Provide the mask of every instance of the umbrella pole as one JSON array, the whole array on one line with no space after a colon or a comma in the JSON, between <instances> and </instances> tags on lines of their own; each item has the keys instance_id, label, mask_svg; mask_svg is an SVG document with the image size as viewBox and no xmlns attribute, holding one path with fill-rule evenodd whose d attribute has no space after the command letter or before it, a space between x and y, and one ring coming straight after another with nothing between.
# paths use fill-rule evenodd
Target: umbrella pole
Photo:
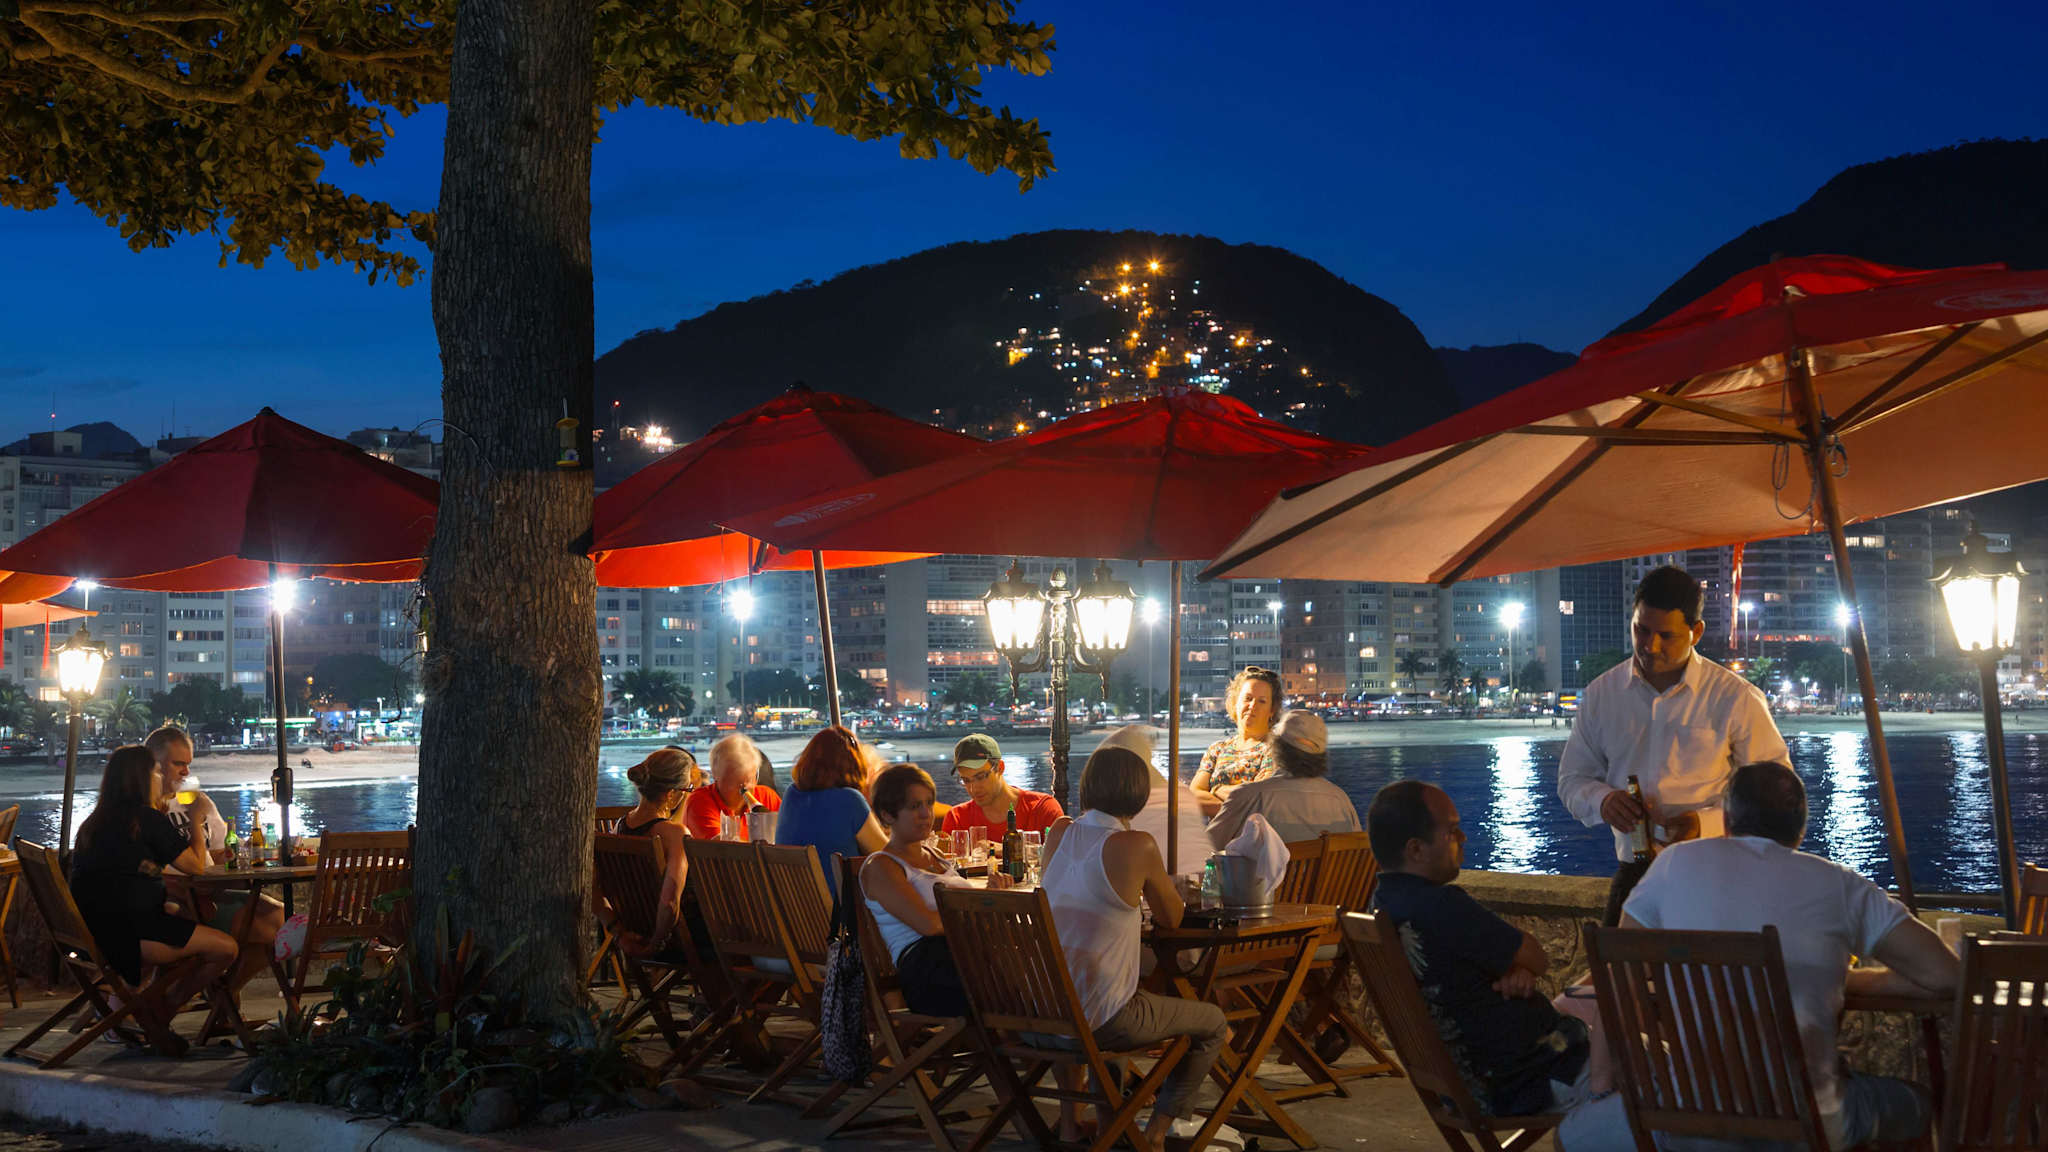
<instances>
[{"instance_id":1,"label":"umbrella pole","mask_svg":"<svg viewBox=\"0 0 2048 1152\"><path fill-rule=\"evenodd\" d=\"M1788 374L1794 384L1802 407L1803 448L1827 528L1841 597L1849 606L1858 604L1836 483L1827 458L1827 433L1822 424L1821 409L1804 350L1796 349L1787 354ZM1863 707L1887 828L1888 847L1899 897L1908 909L1917 909L1901 815L1883 731L1877 691L1860 610L1853 607L1850 626L1845 629L1863 700Z\"/></svg>"},{"instance_id":2,"label":"umbrella pole","mask_svg":"<svg viewBox=\"0 0 2048 1152\"><path fill-rule=\"evenodd\" d=\"M286 736L286 690L283 659L282 614L278 604L277 567L273 562L268 568L271 580L269 612L269 651L275 695L275 734L277 762L272 781L273 800L280 807L277 851L281 865L290 865L292 782L292 772L288 762ZM293 912L291 885L283 885L285 913L288 918Z\"/></svg>"},{"instance_id":3,"label":"umbrella pole","mask_svg":"<svg viewBox=\"0 0 2048 1152\"><path fill-rule=\"evenodd\" d=\"M841 725L841 710L834 643L832 632L826 578L821 551L813 550L813 569L830 721L833 726Z\"/></svg>"},{"instance_id":4,"label":"umbrella pole","mask_svg":"<svg viewBox=\"0 0 2048 1152\"><path fill-rule=\"evenodd\" d=\"M1182 561L1176 560L1170 563L1170 583L1169 654L1171 662L1169 677L1169 744L1166 776L1169 784L1167 834L1167 864L1169 875L1178 875L1178 846L1180 793L1179 760L1180 736L1180 670Z\"/></svg>"}]
</instances>

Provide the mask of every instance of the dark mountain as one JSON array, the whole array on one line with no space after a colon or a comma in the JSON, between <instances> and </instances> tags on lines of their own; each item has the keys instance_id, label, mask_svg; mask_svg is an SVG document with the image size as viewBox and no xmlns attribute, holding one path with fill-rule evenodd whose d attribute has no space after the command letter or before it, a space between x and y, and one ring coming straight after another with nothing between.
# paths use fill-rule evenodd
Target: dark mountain
<instances>
[{"instance_id":1,"label":"dark mountain","mask_svg":"<svg viewBox=\"0 0 2048 1152\"><path fill-rule=\"evenodd\" d=\"M1714 251L1615 331L1632 331L1649 325L1739 273L1782 255L1842 254L1905 267L1934 268L1996 262L2029 269L2048 266L2048 140L1987 140L1860 165L1837 174L1795 211L1752 228Z\"/></svg>"},{"instance_id":2,"label":"dark mountain","mask_svg":"<svg viewBox=\"0 0 2048 1152\"><path fill-rule=\"evenodd\" d=\"M1469 407L1534 381L1576 362L1576 355L1531 343L1517 343L1498 346L1475 346L1464 349L1439 347L1434 350L1444 368L1461 407Z\"/></svg>"},{"instance_id":3,"label":"dark mountain","mask_svg":"<svg viewBox=\"0 0 2048 1152\"><path fill-rule=\"evenodd\" d=\"M1202 342L1250 332L1250 354L1238 353L1226 390L1270 416L1288 416L1327 435L1380 443L1447 415L1458 407L1442 367L1415 326L1393 305L1284 250L1196 236L1074 230L949 245L713 310L669 329L644 331L600 358L595 369L601 410L616 398L627 421L666 423L680 442L798 382L869 399L901 413L973 429L1001 427L1129 387L1136 374L1089 381L1087 347L1117 351L1140 319L1101 297L1115 292L1121 264L1134 261L1139 281L1149 260L1162 265L1148 287L1162 303L1149 322L1166 349L1198 350ZM1178 350L1161 359L1161 384L1201 372ZM1022 331L1037 338L1025 356L1003 346ZM1059 363L1049 333L1081 362Z\"/></svg>"},{"instance_id":4,"label":"dark mountain","mask_svg":"<svg viewBox=\"0 0 2048 1152\"><path fill-rule=\"evenodd\" d=\"M99 459L124 456L141 451L144 446L127 432L110 422L95 422L71 426L67 431L82 434L81 457ZM31 438L25 437L0 449L0 454L26 454L30 452Z\"/></svg>"}]
</instances>

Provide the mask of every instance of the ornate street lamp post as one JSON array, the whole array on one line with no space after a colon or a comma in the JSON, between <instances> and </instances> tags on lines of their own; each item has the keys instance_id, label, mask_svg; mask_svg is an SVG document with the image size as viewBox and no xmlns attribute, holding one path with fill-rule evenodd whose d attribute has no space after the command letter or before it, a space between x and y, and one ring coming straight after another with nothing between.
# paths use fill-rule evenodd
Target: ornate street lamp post
<instances>
[{"instance_id":1,"label":"ornate street lamp post","mask_svg":"<svg viewBox=\"0 0 2048 1152\"><path fill-rule=\"evenodd\" d=\"M108 652L105 646L92 642L88 628L81 624L56 651L60 692L67 703L68 715L65 779L60 825L60 861L67 869L71 853L73 800L79 743L81 716L86 703L96 692Z\"/></svg>"},{"instance_id":2,"label":"ornate street lamp post","mask_svg":"<svg viewBox=\"0 0 2048 1152\"><path fill-rule=\"evenodd\" d=\"M1987 750L1992 786L2002 905L2009 927L2015 927L2017 868L2013 841L1997 667L2000 657L2014 647L2022 569L2011 553L1992 554L1987 550L1988 539L1973 526L1963 539L1961 556L1952 557L1932 581L1940 590L1960 649L1977 662L1980 672L1980 696L1984 710Z\"/></svg>"},{"instance_id":3,"label":"ornate street lamp post","mask_svg":"<svg viewBox=\"0 0 2048 1152\"><path fill-rule=\"evenodd\" d=\"M1050 748L1054 793L1064 807L1069 801L1068 767L1070 746L1067 706L1067 689L1070 669L1101 676L1106 698L1109 664L1127 645L1137 598L1128 583L1114 580L1107 562L1099 563L1087 585L1070 590L1065 568L1056 568L1044 590L1023 578L1021 563L1014 562L1006 576L993 582L984 599L993 642L1009 663L1013 685L1012 699L1017 698L1016 680L1019 675L1050 671L1052 710Z\"/></svg>"}]
</instances>

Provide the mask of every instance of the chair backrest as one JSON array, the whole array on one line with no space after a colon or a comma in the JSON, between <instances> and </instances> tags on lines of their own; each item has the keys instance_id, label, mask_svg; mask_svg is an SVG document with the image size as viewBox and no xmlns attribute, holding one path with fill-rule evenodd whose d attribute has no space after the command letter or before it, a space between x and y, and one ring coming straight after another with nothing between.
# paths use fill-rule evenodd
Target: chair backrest
<instances>
[{"instance_id":1,"label":"chair backrest","mask_svg":"<svg viewBox=\"0 0 2048 1152\"><path fill-rule=\"evenodd\" d=\"M763 956L797 963L762 869L757 841L728 842L691 838L685 841L690 887L696 894L708 931L718 952L729 963L744 962L747 957Z\"/></svg>"},{"instance_id":2,"label":"chair backrest","mask_svg":"<svg viewBox=\"0 0 2048 1152\"><path fill-rule=\"evenodd\" d=\"M1962 951L1962 980L1956 1001L1954 1027L1954 1061L1941 1114L1941 1152L2011 1152L2048 1146L2048 941L1966 939Z\"/></svg>"},{"instance_id":3,"label":"chair backrest","mask_svg":"<svg viewBox=\"0 0 2048 1152\"><path fill-rule=\"evenodd\" d=\"M376 907L382 898L411 886L411 832L405 831L327 833L322 835L314 880L314 895L308 914L308 946L340 934L360 935L383 928L390 919L390 912Z\"/></svg>"},{"instance_id":4,"label":"chair backrest","mask_svg":"<svg viewBox=\"0 0 2048 1152\"><path fill-rule=\"evenodd\" d=\"M872 912L866 905L860 878L866 856L849 858L835 854L835 862L839 872L839 893L842 902L850 902L854 912L863 965L869 985L874 993L885 1000L892 994L900 992L900 980L887 944L883 939Z\"/></svg>"},{"instance_id":5,"label":"chair backrest","mask_svg":"<svg viewBox=\"0 0 2048 1152\"><path fill-rule=\"evenodd\" d=\"M1274 895L1274 901L1278 903L1310 903L1315 892L1322 863L1325 841L1322 836L1314 840L1288 842L1289 862L1280 884Z\"/></svg>"},{"instance_id":6,"label":"chair backrest","mask_svg":"<svg viewBox=\"0 0 2048 1152\"><path fill-rule=\"evenodd\" d=\"M2017 930L2031 936L2048 936L2048 870L2029 863L2022 868L2017 896Z\"/></svg>"},{"instance_id":7,"label":"chair backrest","mask_svg":"<svg viewBox=\"0 0 2048 1152\"><path fill-rule=\"evenodd\" d=\"M53 847L16 838L14 844L31 897L48 927L52 940L60 949L75 952L89 958L94 965L104 968L104 962L76 904L59 864L59 855Z\"/></svg>"},{"instance_id":8,"label":"chair backrest","mask_svg":"<svg viewBox=\"0 0 2048 1152\"><path fill-rule=\"evenodd\" d=\"M19 804L0 809L0 844L5 844L11 841L20 810Z\"/></svg>"},{"instance_id":9,"label":"chair backrest","mask_svg":"<svg viewBox=\"0 0 2048 1152\"><path fill-rule=\"evenodd\" d=\"M1475 1124L1483 1114L1461 1074L1424 999L1395 924L1380 914L1353 912L1339 917L1346 947L1415 1090L1431 1112Z\"/></svg>"},{"instance_id":10,"label":"chair backrest","mask_svg":"<svg viewBox=\"0 0 2048 1152\"><path fill-rule=\"evenodd\" d=\"M666 870L666 848L660 838L653 836L631 836L602 833L595 836L594 859L594 879L596 890L613 911L619 928L645 938L651 937L657 920L661 890Z\"/></svg>"},{"instance_id":11,"label":"chair backrest","mask_svg":"<svg viewBox=\"0 0 2048 1152\"><path fill-rule=\"evenodd\" d=\"M1092 1030L1087 1027L1058 938L1045 890L991 891L942 886L935 890L942 923L976 1022L984 1029L1031 1032L1072 1038L1093 1056Z\"/></svg>"},{"instance_id":12,"label":"chair backrest","mask_svg":"<svg viewBox=\"0 0 2048 1152\"><path fill-rule=\"evenodd\" d=\"M762 870L785 929L798 957L808 964L824 965L830 937L832 901L815 849L801 845L778 846L763 842L758 850Z\"/></svg>"},{"instance_id":13,"label":"chair backrest","mask_svg":"<svg viewBox=\"0 0 2048 1152\"><path fill-rule=\"evenodd\" d=\"M1656 931L1586 926L1585 940L1604 1033L1615 1052L1618 1080L1631 1121L1638 1131L1803 1143L1816 1152L1826 1152L1828 1145L1815 1104L1775 926L1757 933Z\"/></svg>"},{"instance_id":14,"label":"chair backrest","mask_svg":"<svg viewBox=\"0 0 2048 1152\"><path fill-rule=\"evenodd\" d=\"M608 834L617 832L620 821L633 810L631 806L598 806L595 810L596 833Z\"/></svg>"},{"instance_id":15,"label":"chair backrest","mask_svg":"<svg viewBox=\"0 0 2048 1152\"><path fill-rule=\"evenodd\" d=\"M1345 911L1362 910L1368 907L1377 881L1378 864L1371 850L1369 833L1361 832L1346 833L1325 833L1322 837L1322 853L1314 896L1301 902L1335 906Z\"/></svg>"}]
</instances>

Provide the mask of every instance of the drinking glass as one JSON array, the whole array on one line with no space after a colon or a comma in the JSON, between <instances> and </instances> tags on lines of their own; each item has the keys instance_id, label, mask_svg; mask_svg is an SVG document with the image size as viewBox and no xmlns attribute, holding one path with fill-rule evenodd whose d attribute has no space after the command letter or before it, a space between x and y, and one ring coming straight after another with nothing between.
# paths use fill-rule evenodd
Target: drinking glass
<instances>
[{"instance_id":1,"label":"drinking glass","mask_svg":"<svg viewBox=\"0 0 2048 1152\"><path fill-rule=\"evenodd\" d=\"M989 854L986 829L979 826L968 829L968 856L971 863L979 864L987 862Z\"/></svg>"},{"instance_id":2,"label":"drinking glass","mask_svg":"<svg viewBox=\"0 0 2048 1152\"><path fill-rule=\"evenodd\" d=\"M1039 861L1042 849L1043 833L1038 831L1025 831L1021 833L1025 857L1028 863L1035 865Z\"/></svg>"},{"instance_id":3,"label":"drinking glass","mask_svg":"<svg viewBox=\"0 0 2048 1152\"><path fill-rule=\"evenodd\" d=\"M720 839L726 841L737 841L741 839L740 830L741 818L735 815L725 814L720 816Z\"/></svg>"},{"instance_id":4,"label":"drinking glass","mask_svg":"<svg viewBox=\"0 0 2048 1152\"><path fill-rule=\"evenodd\" d=\"M970 839L968 829L953 830L949 835L949 849L951 857L957 860L965 860L969 854Z\"/></svg>"}]
</instances>

